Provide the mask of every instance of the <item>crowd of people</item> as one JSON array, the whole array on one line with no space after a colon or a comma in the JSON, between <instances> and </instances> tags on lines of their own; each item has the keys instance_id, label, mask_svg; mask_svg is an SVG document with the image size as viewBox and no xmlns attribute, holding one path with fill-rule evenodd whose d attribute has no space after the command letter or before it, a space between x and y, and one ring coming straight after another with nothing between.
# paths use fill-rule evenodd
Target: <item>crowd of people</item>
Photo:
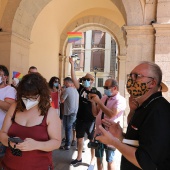
<instances>
[{"instance_id":1,"label":"crowd of people","mask_svg":"<svg viewBox=\"0 0 170 170\"><path fill-rule=\"evenodd\" d=\"M106 156L107 170L115 170L115 149L119 150L122 155L120 170L136 170L140 169L149 170L170 170L169 152L170 148L169 145L170 139L168 130L170 127L170 118L169 113L170 107L169 103L162 95L162 91L167 91L168 89L162 82L162 72L159 66L151 62L143 62L135 67L127 76L127 82L126 87L129 94L129 105L130 111L127 120L128 125L126 133L123 132L120 122L126 108L126 99L120 95L118 82L113 78L107 79L104 84L104 94L101 94L94 86L94 77L88 73L78 80L75 73L73 58L69 57L69 61L71 66L71 77L64 78L62 86L59 78L55 76L51 77L49 82L38 72L37 68L33 66L29 68L28 73L19 81L13 78L13 82L10 86L8 80L9 74L8 69L4 66L0 64L0 125L1 129L0 134L0 149L1 168L4 170L10 170L14 169L21 170L39 169L40 170L53 169L52 154L52 150L59 149L70 151L70 146L75 146L77 140L77 156L75 160L70 160L70 165L74 166L83 163L83 149L85 133L89 141L88 146L91 150L91 160L89 163L89 169L92 169L97 161L97 170L103 170L103 156L105 150ZM65 133L62 140L62 126Z\"/></svg>"}]
</instances>

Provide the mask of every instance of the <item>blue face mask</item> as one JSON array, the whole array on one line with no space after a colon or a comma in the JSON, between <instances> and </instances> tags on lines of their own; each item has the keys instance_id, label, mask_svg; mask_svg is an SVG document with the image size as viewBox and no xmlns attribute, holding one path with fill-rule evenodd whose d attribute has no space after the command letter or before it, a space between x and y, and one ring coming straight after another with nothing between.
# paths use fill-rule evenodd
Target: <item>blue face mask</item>
<instances>
[{"instance_id":1,"label":"blue face mask","mask_svg":"<svg viewBox=\"0 0 170 170\"><path fill-rule=\"evenodd\" d=\"M112 96L111 90L109 89L104 89L104 94L108 96L108 97Z\"/></svg>"},{"instance_id":2,"label":"blue face mask","mask_svg":"<svg viewBox=\"0 0 170 170\"><path fill-rule=\"evenodd\" d=\"M83 86L86 87L90 87L90 81L87 81L87 80L83 82Z\"/></svg>"},{"instance_id":3,"label":"blue face mask","mask_svg":"<svg viewBox=\"0 0 170 170\"><path fill-rule=\"evenodd\" d=\"M58 87L59 84L57 83L52 84L56 87Z\"/></svg>"}]
</instances>

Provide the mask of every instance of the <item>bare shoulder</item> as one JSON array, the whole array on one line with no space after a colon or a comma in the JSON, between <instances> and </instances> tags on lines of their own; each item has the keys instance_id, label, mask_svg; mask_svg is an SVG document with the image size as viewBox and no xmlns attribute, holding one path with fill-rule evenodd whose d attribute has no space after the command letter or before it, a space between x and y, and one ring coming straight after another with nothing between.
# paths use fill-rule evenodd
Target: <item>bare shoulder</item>
<instances>
[{"instance_id":1,"label":"bare shoulder","mask_svg":"<svg viewBox=\"0 0 170 170\"><path fill-rule=\"evenodd\" d=\"M58 120L59 120L59 117L57 112L54 108L50 107L48 111L47 120L48 121L55 120L53 119Z\"/></svg>"}]
</instances>

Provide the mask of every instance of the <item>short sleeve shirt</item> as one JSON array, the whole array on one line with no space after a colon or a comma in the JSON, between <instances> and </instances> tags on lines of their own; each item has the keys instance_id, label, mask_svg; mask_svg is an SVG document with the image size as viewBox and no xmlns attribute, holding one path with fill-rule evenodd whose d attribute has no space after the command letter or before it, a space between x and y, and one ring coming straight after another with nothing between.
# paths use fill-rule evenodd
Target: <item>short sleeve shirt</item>
<instances>
[{"instance_id":1,"label":"short sleeve shirt","mask_svg":"<svg viewBox=\"0 0 170 170\"><path fill-rule=\"evenodd\" d=\"M72 87L67 87L69 88L66 88L62 96L62 99L66 100L64 102L64 115L69 115L73 113L77 114L79 102L79 95L76 88Z\"/></svg>"},{"instance_id":2,"label":"short sleeve shirt","mask_svg":"<svg viewBox=\"0 0 170 170\"><path fill-rule=\"evenodd\" d=\"M123 113L126 107L126 100L122 95L121 97L120 93L117 93L115 96L108 98L106 95L102 97L101 101L102 101L104 104L107 99L107 105L106 103L107 108L111 109L112 111L113 109L114 108L119 110L119 113L115 116L112 118L110 119L116 121L116 119L121 118L119 117L123 116ZM99 134L100 133L99 126L100 124L101 126L101 121L102 111L101 108L96 118L96 129L95 134ZM104 117L107 117L105 114Z\"/></svg>"},{"instance_id":3,"label":"short sleeve shirt","mask_svg":"<svg viewBox=\"0 0 170 170\"><path fill-rule=\"evenodd\" d=\"M170 105L168 101L167 102L165 98L163 98L161 92L157 92L151 96L137 109L136 110L128 126L128 128L125 136L126 140L134 140L139 142L139 145L136 151L135 155L138 162L142 169L147 170L169 170L170 168L170 136L169 132L170 126ZM122 157L121 166L121 170L128 170L126 169L135 170L139 170L139 168L138 168L130 162L124 157Z\"/></svg>"},{"instance_id":4,"label":"short sleeve shirt","mask_svg":"<svg viewBox=\"0 0 170 170\"><path fill-rule=\"evenodd\" d=\"M12 87L9 85L3 88L0 88L0 100L4 101L6 99L10 99L15 100L16 98L16 90ZM0 130L1 128L3 123L4 117L5 119L6 112L4 110L0 109Z\"/></svg>"}]
</instances>

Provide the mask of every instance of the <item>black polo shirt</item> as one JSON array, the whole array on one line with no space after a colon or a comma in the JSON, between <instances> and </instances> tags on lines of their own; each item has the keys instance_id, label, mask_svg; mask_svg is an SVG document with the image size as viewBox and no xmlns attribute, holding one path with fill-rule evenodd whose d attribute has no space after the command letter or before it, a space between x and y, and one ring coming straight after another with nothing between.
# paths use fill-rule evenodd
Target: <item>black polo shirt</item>
<instances>
[{"instance_id":1,"label":"black polo shirt","mask_svg":"<svg viewBox=\"0 0 170 170\"><path fill-rule=\"evenodd\" d=\"M126 139L134 140L138 140L139 141L139 145L135 154L137 160L139 164L142 168L144 170L170 170L170 105L168 101L164 98L163 99L162 94L161 92L157 92L151 96L137 109L136 109L135 113L128 126L127 132L125 136ZM136 166L129 162L126 158L122 156L121 165L121 170L140 170Z\"/></svg>"}]
</instances>

